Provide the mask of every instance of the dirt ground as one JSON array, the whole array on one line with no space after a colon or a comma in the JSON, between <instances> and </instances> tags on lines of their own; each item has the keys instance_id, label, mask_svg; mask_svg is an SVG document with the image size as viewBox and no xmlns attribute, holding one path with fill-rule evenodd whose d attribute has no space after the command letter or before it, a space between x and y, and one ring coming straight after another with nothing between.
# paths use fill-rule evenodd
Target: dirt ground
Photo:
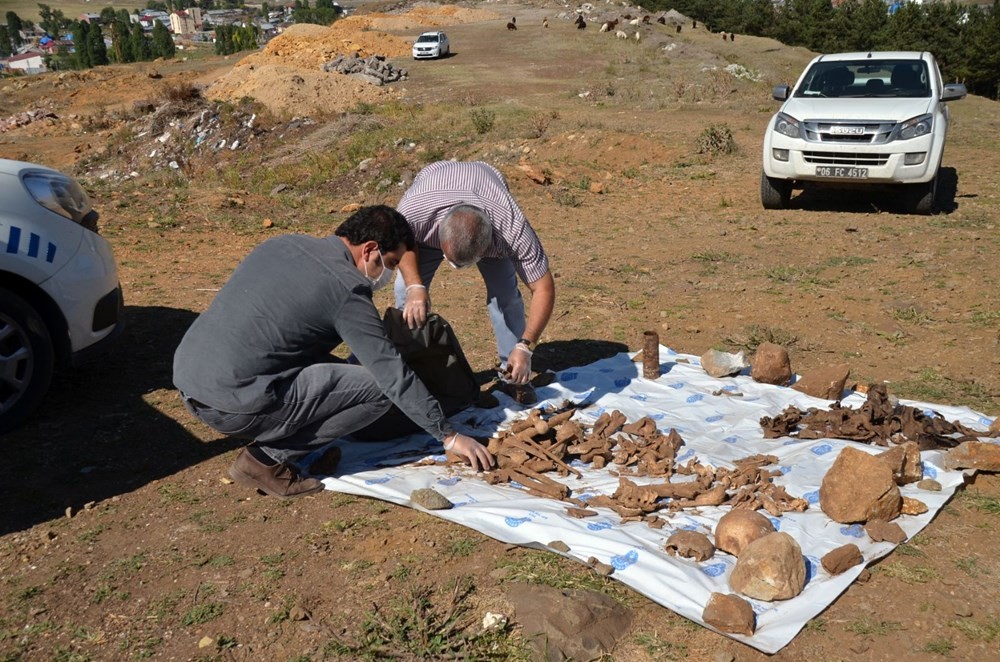
<instances>
[{"instance_id":1,"label":"dirt ground","mask_svg":"<svg viewBox=\"0 0 1000 662\"><path fill-rule=\"evenodd\" d=\"M657 330L663 343L683 353L745 348L770 339L788 346L795 370L846 362L858 383L884 381L901 397L969 406L992 418L1000 414L1000 291L997 272L1000 164L998 104L973 96L955 104L943 169L944 211L934 216L907 216L885 191L804 191L787 211L763 211L758 196L762 133L772 111L771 85L793 81L811 54L742 35L728 43L703 29L640 26L640 42L598 33L599 19L577 31L561 5L488 5L500 18L445 25L454 54L438 62L391 58L411 75L393 88L397 101L365 101L304 120L273 117L235 98L212 128L228 146L214 151L185 142L170 153L177 169L149 153L170 146L205 106L178 91L224 78L240 58L207 57L0 82L0 117L43 107L58 117L0 134L0 156L44 162L82 177L101 215L101 232L115 245L130 327L110 357L60 376L39 414L4 439L5 461L0 468L0 660L177 659L306 660L419 656L401 643L363 625L401 615L397 601L430 586L434 610L457 579L471 582L459 623L477 625L486 610L512 614L503 591L511 576L561 586L593 586L626 604L634 619L608 660L758 660L768 657L697 625L556 555L513 547L409 509L329 492L287 503L249 493L225 478L238 446L189 417L171 384L172 353L182 334L249 249L281 232L330 233L349 204L395 203L420 166L439 158L484 159L501 169L548 251L557 283L557 307L535 355L535 369L567 367L641 345L643 330ZM1000 511L1000 478L975 475L926 530L876 565L773 658L780 660L996 659L1000 628L995 547ZM472 272L441 272L435 283L434 306L452 323L483 382L494 360L481 286ZM731 154L698 153L697 138L708 127L729 127L738 150ZM516 622L510 635L471 657L523 658ZM406 42L427 27L391 23L380 29ZM727 64L741 64L759 80L737 78L723 70ZM179 108L172 116L137 109L170 103ZM516 15L518 31L504 29Z\"/></svg>"}]
</instances>

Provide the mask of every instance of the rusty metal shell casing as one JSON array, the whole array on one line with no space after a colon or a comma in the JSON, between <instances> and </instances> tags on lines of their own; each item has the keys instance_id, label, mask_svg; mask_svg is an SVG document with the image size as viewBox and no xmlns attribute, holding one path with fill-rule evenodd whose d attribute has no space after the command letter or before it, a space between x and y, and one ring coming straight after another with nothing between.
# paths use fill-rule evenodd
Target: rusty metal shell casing
<instances>
[{"instance_id":1,"label":"rusty metal shell casing","mask_svg":"<svg viewBox=\"0 0 1000 662\"><path fill-rule=\"evenodd\" d=\"M659 340L657 332L653 331L646 331L643 335L644 341L643 350L643 377L647 379L656 379L660 376L659 365Z\"/></svg>"}]
</instances>

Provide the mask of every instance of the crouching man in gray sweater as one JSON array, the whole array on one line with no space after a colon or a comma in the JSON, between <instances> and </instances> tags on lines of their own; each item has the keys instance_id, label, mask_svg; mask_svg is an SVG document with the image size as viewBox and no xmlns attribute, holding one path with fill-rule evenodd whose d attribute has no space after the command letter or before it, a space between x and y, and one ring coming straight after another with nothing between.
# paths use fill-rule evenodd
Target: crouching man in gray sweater
<instances>
[{"instance_id":1,"label":"crouching man in gray sweater","mask_svg":"<svg viewBox=\"0 0 1000 662\"><path fill-rule=\"evenodd\" d=\"M302 235L281 235L259 245L241 263L207 309L193 322L175 353L173 376L187 410L221 434L252 440L238 455L229 472L234 481L280 498L292 498L323 490L321 481L301 475L295 463L327 443L368 427L396 405L406 416L477 470L491 468L495 462L489 452L472 438L454 431L433 396L404 362L385 333L371 293L392 282L393 271L406 252L415 248L414 236L403 215L388 206L362 207L337 228L333 236L318 238ZM348 364L330 353L343 342L361 365Z\"/></svg>"}]
</instances>

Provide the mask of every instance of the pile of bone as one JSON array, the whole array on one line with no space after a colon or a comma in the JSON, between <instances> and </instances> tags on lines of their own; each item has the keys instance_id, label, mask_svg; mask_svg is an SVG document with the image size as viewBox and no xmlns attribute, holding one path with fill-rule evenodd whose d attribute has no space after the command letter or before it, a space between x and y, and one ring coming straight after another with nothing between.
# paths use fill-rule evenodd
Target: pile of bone
<instances>
[{"instance_id":1,"label":"pile of bone","mask_svg":"<svg viewBox=\"0 0 1000 662\"><path fill-rule=\"evenodd\" d=\"M383 55L375 55L365 58L360 57L358 53L346 56L342 55L322 65L322 70L327 73L334 72L348 75L378 86L407 79L407 70L393 67Z\"/></svg>"},{"instance_id":2,"label":"pile of bone","mask_svg":"<svg viewBox=\"0 0 1000 662\"><path fill-rule=\"evenodd\" d=\"M630 424L620 411L605 412L590 426L572 419L576 409L565 405L554 414L532 409L526 418L513 423L508 430L491 439L488 448L497 459L497 469L484 477L491 484L516 482L530 494L563 500L573 505L568 511L569 516L583 518L598 515L591 507L605 507L614 511L625 521L645 520L652 528L661 528L665 522L655 514L662 510L673 513L683 509L725 505L746 510L763 509L776 517L787 511L803 511L809 506L804 499L791 496L772 479L781 473L763 468L776 462L775 456L753 456L736 461L734 468L715 468L693 460L678 466L674 460L683 440L675 430L662 434L650 417L644 417ZM619 486L612 495L600 495L585 501L574 498L570 486L545 475L553 471L562 477L581 475L571 464L576 459L597 469L608 467L609 472L619 477ZM663 482L639 485L628 476L664 478ZM675 474L694 477L689 480L673 483L668 479Z\"/></svg>"}]
</instances>

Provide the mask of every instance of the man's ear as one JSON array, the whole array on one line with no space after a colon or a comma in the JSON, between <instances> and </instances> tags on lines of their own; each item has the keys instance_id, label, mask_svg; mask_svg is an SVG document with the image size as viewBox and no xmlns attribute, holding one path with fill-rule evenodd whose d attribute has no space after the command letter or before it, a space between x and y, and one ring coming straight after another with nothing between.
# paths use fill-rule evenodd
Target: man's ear
<instances>
[{"instance_id":1,"label":"man's ear","mask_svg":"<svg viewBox=\"0 0 1000 662\"><path fill-rule=\"evenodd\" d=\"M378 251L378 244L375 240L370 240L365 242L361 246L361 255L363 261L368 261L371 254Z\"/></svg>"}]
</instances>

